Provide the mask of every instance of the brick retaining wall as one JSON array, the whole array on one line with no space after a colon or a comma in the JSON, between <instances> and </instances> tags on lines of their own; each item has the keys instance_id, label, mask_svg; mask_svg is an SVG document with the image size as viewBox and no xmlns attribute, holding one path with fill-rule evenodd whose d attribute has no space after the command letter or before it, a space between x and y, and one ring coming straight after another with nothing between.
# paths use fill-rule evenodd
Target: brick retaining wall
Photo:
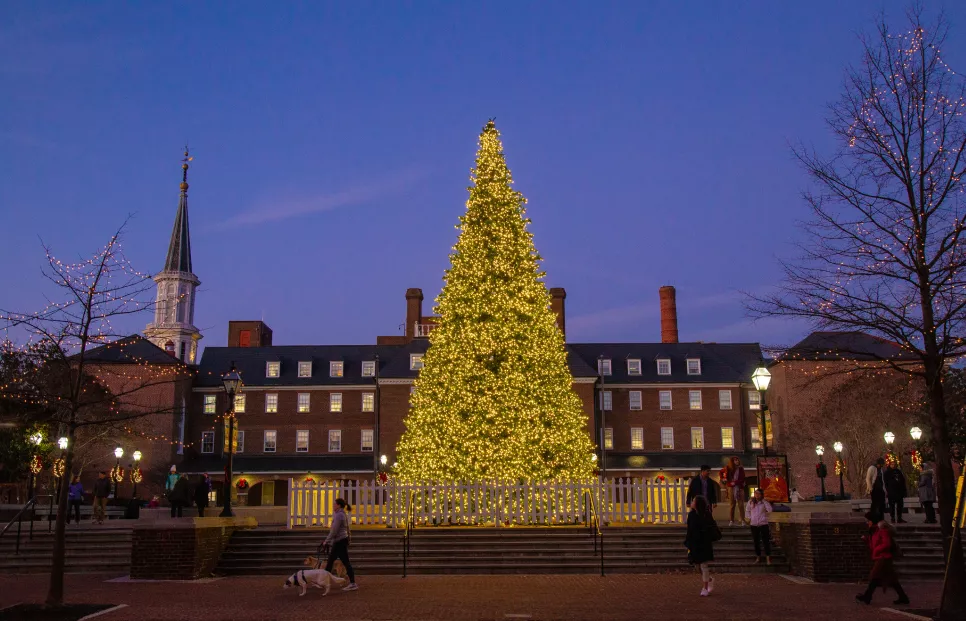
<instances>
[{"instance_id":1,"label":"brick retaining wall","mask_svg":"<svg viewBox=\"0 0 966 621\"><path fill-rule=\"evenodd\" d=\"M864 519L841 513L822 514L772 513L770 517L772 535L782 548L790 564L792 573L819 582L864 582L868 577L871 565L868 547L861 537L868 532Z\"/></svg>"},{"instance_id":2,"label":"brick retaining wall","mask_svg":"<svg viewBox=\"0 0 966 621\"><path fill-rule=\"evenodd\" d=\"M133 532L131 558L131 577L140 579L191 580L209 576L214 569L232 534L236 529L253 528L258 524L254 518L185 518L173 521L136 524Z\"/></svg>"}]
</instances>

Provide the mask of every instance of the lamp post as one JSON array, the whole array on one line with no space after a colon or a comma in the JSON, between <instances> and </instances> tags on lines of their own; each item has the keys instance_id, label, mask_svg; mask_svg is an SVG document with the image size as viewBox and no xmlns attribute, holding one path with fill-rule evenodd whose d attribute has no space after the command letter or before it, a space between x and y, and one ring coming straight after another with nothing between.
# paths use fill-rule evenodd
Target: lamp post
<instances>
[{"instance_id":1,"label":"lamp post","mask_svg":"<svg viewBox=\"0 0 966 621\"><path fill-rule=\"evenodd\" d=\"M220 517L233 517L231 506L232 482L233 475L232 468L234 441L235 396L241 392L243 384L241 376L232 361L230 370L222 378L228 401L227 415L229 424L227 443L228 448L225 472L225 480L223 492L223 508Z\"/></svg>"},{"instance_id":2,"label":"lamp post","mask_svg":"<svg viewBox=\"0 0 966 621\"><path fill-rule=\"evenodd\" d=\"M28 492L28 501L34 498L35 468L35 463L41 458L35 453L32 457L29 467ZM34 446L39 448L40 445L43 441L43 437L42 433L38 432L29 436L29 440Z\"/></svg>"},{"instance_id":3,"label":"lamp post","mask_svg":"<svg viewBox=\"0 0 966 621\"><path fill-rule=\"evenodd\" d=\"M922 457L920 441L922 437L922 431L920 427L915 426L910 429L910 434L914 443L914 449L912 452L912 462L913 466L917 471L921 471L922 467Z\"/></svg>"},{"instance_id":4,"label":"lamp post","mask_svg":"<svg viewBox=\"0 0 966 621\"><path fill-rule=\"evenodd\" d=\"M887 466L893 455L893 451L892 447L896 437L894 433L890 431L886 431L883 436L885 442L887 446Z\"/></svg>"},{"instance_id":5,"label":"lamp post","mask_svg":"<svg viewBox=\"0 0 966 621\"><path fill-rule=\"evenodd\" d=\"M69 477L69 473L63 470L58 477L57 472L58 465L55 462L54 471L55 477L57 477L57 482L56 499L59 506L60 496L64 477ZM66 437L60 437L57 442L58 447L61 451L61 456L58 461L61 465L65 464L64 453L68 447L69 439Z\"/></svg>"},{"instance_id":6,"label":"lamp post","mask_svg":"<svg viewBox=\"0 0 966 621\"><path fill-rule=\"evenodd\" d=\"M120 477L120 460L124 453L123 448L117 447L114 451L116 459L116 466L112 477L114 480L114 499L116 504L118 497L118 485Z\"/></svg>"},{"instance_id":7,"label":"lamp post","mask_svg":"<svg viewBox=\"0 0 966 621\"><path fill-rule=\"evenodd\" d=\"M604 397L605 377L603 370L603 362L604 358L601 354L598 358L598 371L600 383L600 395L599 399L601 416L600 417L601 424L599 437L600 443L600 473L602 481L606 475L606 414Z\"/></svg>"},{"instance_id":8,"label":"lamp post","mask_svg":"<svg viewBox=\"0 0 966 621\"><path fill-rule=\"evenodd\" d=\"M132 470L131 477L133 484L133 490L132 494L135 499L137 498L137 489L138 477L136 472L139 467L139 462L142 458L142 454L139 450L135 450L132 455L134 462Z\"/></svg>"},{"instance_id":9,"label":"lamp post","mask_svg":"<svg viewBox=\"0 0 966 621\"><path fill-rule=\"evenodd\" d=\"M838 473L840 481L840 495L841 499L845 499L844 486L844 473L845 465L842 457L843 445L840 441L833 444L834 451L836 452L838 461Z\"/></svg>"},{"instance_id":10,"label":"lamp post","mask_svg":"<svg viewBox=\"0 0 966 621\"><path fill-rule=\"evenodd\" d=\"M820 479L821 485L821 497L823 501L826 500L826 493L824 480L827 475L827 469L823 460L824 450L825 450L823 445L819 445L814 449L819 458L819 463L817 467L817 474Z\"/></svg>"},{"instance_id":11,"label":"lamp post","mask_svg":"<svg viewBox=\"0 0 966 621\"><path fill-rule=\"evenodd\" d=\"M771 375L763 362L754 372L752 376L752 382L756 389L760 394L760 401L759 406L760 410L763 455L767 457L768 453L767 439L768 431L768 424L766 416L766 392L770 383Z\"/></svg>"}]
</instances>

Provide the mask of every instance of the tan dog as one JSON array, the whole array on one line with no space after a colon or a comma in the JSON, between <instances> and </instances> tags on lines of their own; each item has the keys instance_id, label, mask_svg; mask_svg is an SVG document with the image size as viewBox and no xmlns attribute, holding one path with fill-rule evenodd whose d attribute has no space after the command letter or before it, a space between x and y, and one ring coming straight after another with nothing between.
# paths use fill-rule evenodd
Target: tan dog
<instances>
[{"instance_id":1,"label":"tan dog","mask_svg":"<svg viewBox=\"0 0 966 621\"><path fill-rule=\"evenodd\" d=\"M333 569L332 574L341 579L347 579L347 572L341 560L336 559L333 565ZM325 565L325 560L315 556L308 556L303 562L304 566L313 568Z\"/></svg>"}]
</instances>

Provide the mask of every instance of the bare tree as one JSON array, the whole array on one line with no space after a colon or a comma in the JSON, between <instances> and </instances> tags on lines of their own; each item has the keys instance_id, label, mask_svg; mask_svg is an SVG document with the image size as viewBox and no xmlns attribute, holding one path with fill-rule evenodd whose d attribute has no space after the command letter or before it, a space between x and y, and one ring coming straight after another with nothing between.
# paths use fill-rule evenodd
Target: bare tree
<instances>
[{"instance_id":1,"label":"bare tree","mask_svg":"<svg viewBox=\"0 0 966 621\"><path fill-rule=\"evenodd\" d=\"M798 259L784 263L785 282L777 294L754 298L749 307L754 315L804 318L823 328L867 331L894 341L919 362L914 367L883 359L883 364L921 378L930 413L930 439L935 450L942 531L948 546L953 535L954 487L942 376L944 368L966 352L964 329L966 302L966 253L962 244L966 134L964 119L966 82L946 65L940 51L949 31L943 17L926 27L921 7L908 12L909 31L894 34L881 19L875 36L864 39L863 62L849 70L842 99L830 105L828 123L840 146L830 157L801 147L794 152L814 181L814 189L804 195L813 215L805 230L808 236ZM960 618L966 614L966 575L960 546L954 545L943 597L943 613Z\"/></svg>"},{"instance_id":2,"label":"bare tree","mask_svg":"<svg viewBox=\"0 0 966 621\"><path fill-rule=\"evenodd\" d=\"M147 360L129 359L126 364L104 364L104 352L130 341L116 331L115 323L151 307L150 296L154 286L149 275L134 270L121 251L120 242L123 226L91 259L75 263L62 262L45 246L47 263L42 273L61 295L38 312L26 313L0 311L0 318L12 332L24 334L28 341L19 351L28 361L14 378L3 387L1 397L31 405L23 411L36 422L61 429L69 439L65 458L65 473L73 472L79 430L90 430L81 441L95 441L106 433L115 432L122 423L170 409L174 404L145 403L137 398L139 393L152 387L179 381L191 375L188 369L181 364L154 364ZM68 486L62 485L59 498L50 584L46 601L48 605L62 604L64 596L65 524Z\"/></svg>"}]
</instances>

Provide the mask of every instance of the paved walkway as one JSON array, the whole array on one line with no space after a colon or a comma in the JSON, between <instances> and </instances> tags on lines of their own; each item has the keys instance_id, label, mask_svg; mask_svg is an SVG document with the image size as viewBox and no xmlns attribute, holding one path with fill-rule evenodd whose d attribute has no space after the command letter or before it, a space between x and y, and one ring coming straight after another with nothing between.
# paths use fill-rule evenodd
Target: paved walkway
<instances>
[{"instance_id":1,"label":"paved walkway","mask_svg":"<svg viewBox=\"0 0 966 621\"><path fill-rule=\"evenodd\" d=\"M360 590L351 593L335 592L324 598L319 590L310 590L305 597L298 597L298 589L281 589L285 577L237 577L187 583L108 581L112 576L74 575L67 576L68 601L127 605L98 617L97 621L197 619L208 621L259 621L315 619L362 620L534 620L620 620L657 619L786 620L847 619L854 621L910 618L889 613L879 606L889 606L894 596L877 593L874 607L860 606L852 600L859 587L852 585L798 584L773 575L720 575L711 598L699 598L700 585L696 575L532 576L412 576L407 578L376 576L360 579ZM1 576L0 581L0 608L19 602L41 602L46 591L47 577L41 575ZM915 608L936 606L940 586L934 583L906 584Z\"/></svg>"}]
</instances>

